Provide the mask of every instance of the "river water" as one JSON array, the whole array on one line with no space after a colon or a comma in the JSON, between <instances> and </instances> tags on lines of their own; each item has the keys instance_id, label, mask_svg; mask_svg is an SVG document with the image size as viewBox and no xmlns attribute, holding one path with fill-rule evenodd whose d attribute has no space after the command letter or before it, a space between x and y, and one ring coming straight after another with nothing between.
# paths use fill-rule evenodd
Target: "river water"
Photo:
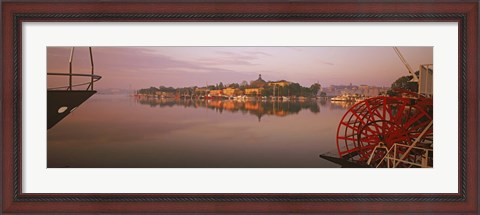
<instances>
[{"instance_id":1,"label":"river water","mask_svg":"<svg viewBox=\"0 0 480 215\"><path fill-rule=\"evenodd\" d=\"M47 168L60 168L64 167L79 168L329 168L340 166L318 157L327 152L336 153L335 137L339 121L351 104L333 103L327 100L319 100L299 102L282 102L215 100L178 100L140 98L124 95L108 95L96 94L55 126L47 131Z\"/></svg>"}]
</instances>

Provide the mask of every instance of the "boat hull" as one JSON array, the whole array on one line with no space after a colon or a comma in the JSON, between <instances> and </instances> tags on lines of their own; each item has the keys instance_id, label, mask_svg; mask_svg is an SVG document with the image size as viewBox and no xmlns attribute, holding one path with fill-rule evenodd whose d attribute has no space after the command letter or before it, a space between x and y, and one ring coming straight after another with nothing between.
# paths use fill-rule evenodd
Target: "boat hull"
<instances>
[{"instance_id":1,"label":"boat hull","mask_svg":"<svg viewBox=\"0 0 480 215\"><path fill-rule=\"evenodd\" d=\"M47 90L47 129L50 129L72 112L76 108L79 106L89 98L97 92L95 91L86 91L64 90Z\"/></svg>"}]
</instances>

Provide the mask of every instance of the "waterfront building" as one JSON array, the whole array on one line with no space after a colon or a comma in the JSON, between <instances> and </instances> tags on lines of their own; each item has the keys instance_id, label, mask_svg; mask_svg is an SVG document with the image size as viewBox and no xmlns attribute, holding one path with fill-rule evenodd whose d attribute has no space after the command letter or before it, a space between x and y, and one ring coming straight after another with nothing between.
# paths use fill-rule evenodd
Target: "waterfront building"
<instances>
[{"instance_id":1,"label":"waterfront building","mask_svg":"<svg viewBox=\"0 0 480 215\"><path fill-rule=\"evenodd\" d=\"M204 95L208 94L209 90L207 87L203 87L201 88L196 88L195 90L195 94L200 95Z\"/></svg>"},{"instance_id":2,"label":"waterfront building","mask_svg":"<svg viewBox=\"0 0 480 215\"><path fill-rule=\"evenodd\" d=\"M154 93L156 94L155 95L162 98L174 98L175 96L175 94L171 92L166 92L158 91Z\"/></svg>"},{"instance_id":3,"label":"waterfront building","mask_svg":"<svg viewBox=\"0 0 480 215\"><path fill-rule=\"evenodd\" d=\"M279 81L274 81L268 82L268 86L275 86L273 85L277 86L284 87L289 85L291 83L285 80L281 80Z\"/></svg>"},{"instance_id":4,"label":"waterfront building","mask_svg":"<svg viewBox=\"0 0 480 215\"><path fill-rule=\"evenodd\" d=\"M222 96L222 90L210 90L209 92L210 96Z\"/></svg>"},{"instance_id":5,"label":"waterfront building","mask_svg":"<svg viewBox=\"0 0 480 215\"><path fill-rule=\"evenodd\" d=\"M238 94L238 89L233 88L229 87L222 90L223 94L224 95L229 96L233 96L237 94Z\"/></svg>"},{"instance_id":6,"label":"waterfront building","mask_svg":"<svg viewBox=\"0 0 480 215\"><path fill-rule=\"evenodd\" d=\"M248 88L246 89L245 90L245 95L261 95L261 94L263 90L263 88Z\"/></svg>"},{"instance_id":7,"label":"waterfront building","mask_svg":"<svg viewBox=\"0 0 480 215\"><path fill-rule=\"evenodd\" d=\"M262 79L261 74L259 74L259 78L256 80L250 82L250 87L253 88L262 88L266 86L267 84L267 82Z\"/></svg>"},{"instance_id":8,"label":"waterfront building","mask_svg":"<svg viewBox=\"0 0 480 215\"><path fill-rule=\"evenodd\" d=\"M257 80L251 81L249 87L246 89L245 90L244 94L250 96L255 95L261 95L264 88L267 84L267 82L266 81L262 79L261 74L259 74L259 78Z\"/></svg>"},{"instance_id":9,"label":"waterfront building","mask_svg":"<svg viewBox=\"0 0 480 215\"><path fill-rule=\"evenodd\" d=\"M381 87L365 85L361 85L357 86L353 85L330 85L332 86L326 88L322 88L322 91L326 93L326 95L332 97L339 96L347 94L352 95L356 95L354 94L361 95L367 97L372 97L377 96L383 94L391 88L385 87Z\"/></svg>"}]
</instances>

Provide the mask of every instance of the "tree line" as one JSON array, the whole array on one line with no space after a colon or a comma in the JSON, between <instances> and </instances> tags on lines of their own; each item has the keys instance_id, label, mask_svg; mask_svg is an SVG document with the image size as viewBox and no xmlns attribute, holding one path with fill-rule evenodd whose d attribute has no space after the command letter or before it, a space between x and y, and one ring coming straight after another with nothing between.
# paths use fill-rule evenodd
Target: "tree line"
<instances>
[{"instance_id":1,"label":"tree line","mask_svg":"<svg viewBox=\"0 0 480 215\"><path fill-rule=\"evenodd\" d=\"M255 95L258 96L301 96L308 97L317 96L318 92L320 91L321 85L317 83L313 84L309 87L302 86L298 83L291 83L286 86L273 86L266 85L262 88L261 95ZM196 86L190 87L182 87L178 88L162 86L156 87L151 87L138 90L137 93L142 94L148 94L152 95L158 92L189 94L187 95L195 94L200 87ZM234 83L225 85L221 82L217 84L213 85L209 85L203 88L210 90L222 90L226 88L230 88L237 89L244 92L247 88L254 88L246 84L246 80L241 83Z\"/></svg>"}]
</instances>

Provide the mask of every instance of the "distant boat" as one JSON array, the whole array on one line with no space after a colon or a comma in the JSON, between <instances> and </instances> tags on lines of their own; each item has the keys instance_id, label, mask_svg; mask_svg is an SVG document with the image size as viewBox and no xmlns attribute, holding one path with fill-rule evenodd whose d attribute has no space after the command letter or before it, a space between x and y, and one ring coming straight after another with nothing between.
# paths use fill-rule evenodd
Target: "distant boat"
<instances>
[{"instance_id":1,"label":"distant boat","mask_svg":"<svg viewBox=\"0 0 480 215\"><path fill-rule=\"evenodd\" d=\"M349 101L349 97L345 95L339 95L341 96L336 96L331 98L331 101Z\"/></svg>"},{"instance_id":2,"label":"distant boat","mask_svg":"<svg viewBox=\"0 0 480 215\"><path fill-rule=\"evenodd\" d=\"M357 97L356 99L355 97L355 102L359 102L365 100L365 98L363 97Z\"/></svg>"},{"instance_id":3,"label":"distant boat","mask_svg":"<svg viewBox=\"0 0 480 215\"><path fill-rule=\"evenodd\" d=\"M356 102L363 101L365 98L362 96L356 94L352 95L348 94L341 94L343 95L333 97L332 96L331 101L337 101L352 102Z\"/></svg>"}]
</instances>

